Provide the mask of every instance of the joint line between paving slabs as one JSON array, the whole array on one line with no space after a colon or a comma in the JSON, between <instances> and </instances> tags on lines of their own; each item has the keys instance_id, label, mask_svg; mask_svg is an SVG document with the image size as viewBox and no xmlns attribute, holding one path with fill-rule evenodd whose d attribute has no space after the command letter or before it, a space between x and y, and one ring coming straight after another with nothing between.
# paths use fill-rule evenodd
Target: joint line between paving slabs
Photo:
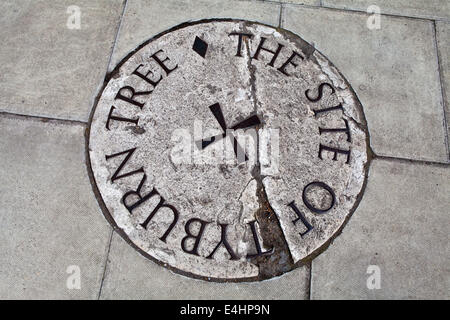
<instances>
[{"instance_id":1,"label":"joint line between paving slabs","mask_svg":"<svg viewBox=\"0 0 450 320\"><path fill-rule=\"evenodd\" d=\"M433 21L434 42L435 44L436 54L438 66L439 79L441 91L441 95L443 111L443 120L445 145L446 149L447 156L447 160L450 161L450 146L448 132L448 124L447 120L448 120L446 112L446 106L447 102L445 98L446 94L445 90L441 60L437 38L437 30L436 21Z\"/></svg>"},{"instance_id":2,"label":"joint line between paving slabs","mask_svg":"<svg viewBox=\"0 0 450 320\"><path fill-rule=\"evenodd\" d=\"M44 122L49 122L58 123L66 125L77 125L85 127L88 123L83 121L77 120L73 120L61 118L55 118L42 116L32 115L22 114L7 112L0 111L0 117L11 118L17 118L27 120L32 120Z\"/></svg>"},{"instance_id":3,"label":"joint line between paving slabs","mask_svg":"<svg viewBox=\"0 0 450 320\"><path fill-rule=\"evenodd\" d=\"M103 272L101 281L98 295L97 300L100 300L104 282L106 275L107 268L108 264L109 256L112 243L112 239L114 234L114 228L111 228L111 233L109 239L108 246L106 251L106 255Z\"/></svg>"},{"instance_id":4,"label":"joint line between paving slabs","mask_svg":"<svg viewBox=\"0 0 450 320\"><path fill-rule=\"evenodd\" d=\"M309 281L308 296L308 300L312 300L312 285L313 269L313 261L310 261L309 272Z\"/></svg>"},{"instance_id":5,"label":"joint line between paving slabs","mask_svg":"<svg viewBox=\"0 0 450 320\"><path fill-rule=\"evenodd\" d=\"M374 155L374 159L377 160L382 160L387 161L398 162L414 164L424 165L440 167L444 167L448 168L450 167L450 163L436 162L435 161L419 160L404 158L385 156Z\"/></svg>"},{"instance_id":6,"label":"joint line between paving slabs","mask_svg":"<svg viewBox=\"0 0 450 320\"><path fill-rule=\"evenodd\" d=\"M277 4L277 5L281 3L280 1L274 0L254 0L256 2L261 2L266 3ZM248 0L246 0L251 2L253 0Z\"/></svg>"},{"instance_id":7,"label":"joint line between paving slabs","mask_svg":"<svg viewBox=\"0 0 450 320\"><path fill-rule=\"evenodd\" d=\"M116 47L118 38L119 36L122 25L123 19L127 8L128 2L128 0L124 0L124 3L122 11L119 22L115 36L113 45L109 59L107 66L106 74L108 74L111 66L112 57L113 57Z\"/></svg>"},{"instance_id":8,"label":"joint line between paving slabs","mask_svg":"<svg viewBox=\"0 0 450 320\"><path fill-rule=\"evenodd\" d=\"M279 16L279 20L278 27L281 28L282 28L283 20L283 14L284 8L284 4L280 4Z\"/></svg>"},{"instance_id":9,"label":"joint line between paving slabs","mask_svg":"<svg viewBox=\"0 0 450 320\"><path fill-rule=\"evenodd\" d=\"M290 3L282 2L282 4L294 7L300 7L319 10L324 9L340 12L354 13L359 14L370 15L365 11L360 9L344 8L332 7L321 4L319 5L312 5L296 3ZM441 21L449 23L450 19L446 18L433 17L417 16L410 16L398 14L390 13L385 13L381 12L380 15L388 17L401 18L417 20L428 21L432 22L437 21Z\"/></svg>"}]
</instances>

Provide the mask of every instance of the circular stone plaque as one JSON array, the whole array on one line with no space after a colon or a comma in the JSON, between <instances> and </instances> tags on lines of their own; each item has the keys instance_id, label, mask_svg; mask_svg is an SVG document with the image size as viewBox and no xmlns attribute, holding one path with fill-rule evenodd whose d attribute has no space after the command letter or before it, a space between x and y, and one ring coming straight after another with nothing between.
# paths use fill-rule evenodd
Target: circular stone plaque
<instances>
[{"instance_id":1,"label":"circular stone plaque","mask_svg":"<svg viewBox=\"0 0 450 320\"><path fill-rule=\"evenodd\" d=\"M147 257L177 272L197 278L218 281L248 281L261 280L280 275L310 260L325 248L340 230L360 201L365 184L368 164L368 137L363 111L355 94L345 79L323 55L299 37L287 31L247 21L225 20L206 20L180 25L149 40L127 56L107 79L91 116L87 139L88 165L95 192L106 216L123 238Z\"/></svg>"}]
</instances>

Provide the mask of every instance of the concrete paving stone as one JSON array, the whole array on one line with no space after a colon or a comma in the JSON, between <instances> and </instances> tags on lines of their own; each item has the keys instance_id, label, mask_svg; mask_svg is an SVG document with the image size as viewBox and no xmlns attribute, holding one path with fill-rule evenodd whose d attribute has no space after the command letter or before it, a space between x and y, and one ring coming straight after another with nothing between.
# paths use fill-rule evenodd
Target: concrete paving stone
<instances>
[{"instance_id":1,"label":"concrete paving stone","mask_svg":"<svg viewBox=\"0 0 450 320\"><path fill-rule=\"evenodd\" d=\"M347 12L318 8L307 8L290 5L285 5L282 27L296 33L315 46L333 62L349 81L362 102L368 123L372 147L377 154L412 159L447 162L447 150L443 122L442 101L435 42L433 22L414 19L382 16L380 30L370 30L367 26L368 15L354 12Z\"/></svg>"},{"instance_id":2,"label":"concrete paving stone","mask_svg":"<svg viewBox=\"0 0 450 320\"><path fill-rule=\"evenodd\" d=\"M0 48L0 110L15 113L87 121L96 94L103 81L123 8L123 0L60 0L56 1L4 0L0 2L0 26L2 30L0 37L2 44ZM67 25L68 21L73 22L70 27L76 27L76 20L70 20L74 12L70 6L77 6L81 12L80 29L69 29Z\"/></svg>"},{"instance_id":3,"label":"concrete paving stone","mask_svg":"<svg viewBox=\"0 0 450 320\"><path fill-rule=\"evenodd\" d=\"M0 121L0 155L1 160L0 173L1 180L0 191L0 222L2 229L0 236L0 299L96 299L99 292L111 229L102 214L94 197L86 172L84 153L84 126L64 124L19 118L12 118L1 116ZM81 288L69 290L66 284L68 280L73 280L74 271L67 272L68 266L79 266Z\"/></svg>"},{"instance_id":4,"label":"concrete paving stone","mask_svg":"<svg viewBox=\"0 0 450 320\"><path fill-rule=\"evenodd\" d=\"M369 6L374 5L378 6L381 10L381 13L406 16L427 18L434 19L450 19L450 2L447 0L394 0L322 0L322 5L326 7L340 8L345 9L366 11Z\"/></svg>"},{"instance_id":5,"label":"concrete paving stone","mask_svg":"<svg viewBox=\"0 0 450 320\"><path fill-rule=\"evenodd\" d=\"M450 23L437 22L436 25L437 38L440 63L442 79L443 91L446 119L447 131L447 135L450 131L450 72Z\"/></svg>"},{"instance_id":6,"label":"concrete paving stone","mask_svg":"<svg viewBox=\"0 0 450 320\"><path fill-rule=\"evenodd\" d=\"M122 22L117 43L109 67L110 71L130 52L135 49L141 44L152 37L170 28L185 22L204 19L219 18L229 18L242 19L260 22L275 26L279 24L280 5L272 2L253 1L217 0L128 0L125 13Z\"/></svg>"},{"instance_id":7,"label":"concrete paving stone","mask_svg":"<svg viewBox=\"0 0 450 320\"><path fill-rule=\"evenodd\" d=\"M305 266L296 269L278 278L274 278L260 282L216 283L193 279L176 274L143 257L118 235L114 233L112 241L104 283L102 290L101 299L207 299L216 300L251 299L307 299L309 286L309 267Z\"/></svg>"},{"instance_id":8,"label":"concrete paving stone","mask_svg":"<svg viewBox=\"0 0 450 320\"><path fill-rule=\"evenodd\" d=\"M450 167L432 166L402 162L394 162L376 159L371 166L368 185L361 204L344 230L327 251L312 262L312 299L449 299L450 269L448 263L450 252L449 238L450 230L450 214L449 210L450 198ZM374 265L380 267L380 289L368 289L367 284L368 278L375 275L374 271L367 272L369 265Z\"/></svg>"}]
</instances>

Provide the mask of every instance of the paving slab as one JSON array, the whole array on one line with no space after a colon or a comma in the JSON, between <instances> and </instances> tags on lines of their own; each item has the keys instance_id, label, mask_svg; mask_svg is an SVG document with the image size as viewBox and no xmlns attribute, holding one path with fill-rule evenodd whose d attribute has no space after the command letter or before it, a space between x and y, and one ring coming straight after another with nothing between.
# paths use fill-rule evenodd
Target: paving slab
<instances>
[{"instance_id":1,"label":"paving slab","mask_svg":"<svg viewBox=\"0 0 450 320\"><path fill-rule=\"evenodd\" d=\"M375 160L371 166L368 185L363 200L341 235L335 241L326 252L313 261L312 286L312 299L449 299L450 271L448 264L450 253L449 237L450 231L450 214L448 209L450 201L450 167L425 165L406 162ZM378 270L380 275L379 290L376 286L376 278Z\"/></svg>"},{"instance_id":2,"label":"paving slab","mask_svg":"<svg viewBox=\"0 0 450 320\"><path fill-rule=\"evenodd\" d=\"M357 10L366 11L369 6L375 5L380 8L382 13L405 16L420 17L432 19L450 19L450 2L446 0L394 0L396 1L390 0L322 0L322 5L326 7L331 7L352 10Z\"/></svg>"},{"instance_id":3,"label":"paving slab","mask_svg":"<svg viewBox=\"0 0 450 320\"><path fill-rule=\"evenodd\" d=\"M3 230L0 235L0 251L2 255L0 263L0 299L96 299L99 292L111 229L103 217L92 192L86 170L84 151L84 126L46 122L15 117L11 118L2 116L0 120L0 131L2 138L0 142L1 165L0 172L2 183L0 187L0 222ZM77 279L68 277L77 275L80 271L80 289L77 289ZM67 280L74 289L68 289Z\"/></svg>"},{"instance_id":4,"label":"paving slab","mask_svg":"<svg viewBox=\"0 0 450 320\"><path fill-rule=\"evenodd\" d=\"M447 151L443 121L441 90L439 76L433 22L414 19L383 16L380 30L371 30L366 27L368 15L354 12L347 12L318 8L306 8L287 4L284 10L283 27L296 33L312 44L334 63L352 85L361 101L367 118L372 147L376 154L404 158L447 162Z\"/></svg>"},{"instance_id":5,"label":"paving slab","mask_svg":"<svg viewBox=\"0 0 450 320\"><path fill-rule=\"evenodd\" d=\"M123 0L101 0L97 1L81 0L42 1L6 0L0 3L0 26L2 30L0 37L2 44L0 48L0 110L15 113L48 117L87 121L95 96L104 78L122 11ZM78 12L80 19L79 30L77 22Z\"/></svg>"},{"instance_id":6,"label":"paving slab","mask_svg":"<svg viewBox=\"0 0 450 320\"><path fill-rule=\"evenodd\" d=\"M173 0L163 1L141 0L128 0L126 10L122 22L118 39L109 67L110 71L130 52L137 48L142 43L159 33L185 22L196 20L215 18L228 18L243 19L260 22L275 26L279 24L280 5L272 2L253 1L191 0Z\"/></svg>"},{"instance_id":7,"label":"paving slab","mask_svg":"<svg viewBox=\"0 0 450 320\"><path fill-rule=\"evenodd\" d=\"M309 267L298 268L278 278L274 278L262 282L244 283L215 283L189 278L173 273L142 256L125 242L116 232L113 237L104 282L102 289L101 299L186 299L190 300L203 299L219 300L248 299L294 299L299 300L308 298L309 278Z\"/></svg>"},{"instance_id":8,"label":"paving slab","mask_svg":"<svg viewBox=\"0 0 450 320\"><path fill-rule=\"evenodd\" d=\"M450 130L450 66L450 23L438 22L436 24L436 34L437 38L438 48L440 63L441 79L443 88L443 96L445 108L445 117L447 129L447 141Z\"/></svg>"}]
</instances>

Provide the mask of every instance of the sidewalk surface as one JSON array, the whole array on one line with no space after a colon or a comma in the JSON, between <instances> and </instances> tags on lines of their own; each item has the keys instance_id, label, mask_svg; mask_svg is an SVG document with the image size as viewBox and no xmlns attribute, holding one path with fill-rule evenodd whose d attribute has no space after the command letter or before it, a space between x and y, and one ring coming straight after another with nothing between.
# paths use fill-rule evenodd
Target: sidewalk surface
<instances>
[{"instance_id":1,"label":"sidewalk surface","mask_svg":"<svg viewBox=\"0 0 450 320\"><path fill-rule=\"evenodd\" d=\"M285 0L281 1L219 0L1 0L0 5L0 97L0 203L0 222L2 229L0 236L0 299L334 299L448 299L450 295L450 165L448 133L450 129L450 0ZM131 51L149 38L180 23L206 18L234 18L260 22L292 31L311 43L332 61L349 81L362 103L368 124L371 144L375 157L370 168L367 188L359 206L340 236L308 266L297 269L278 278L256 283L214 283L192 279L175 274L143 257L114 232L102 213L89 180L85 154L85 133L89 115L106 75ZM381 9L380 28L369 28L367 22L374 16L366 10L371 4ZM380 288L372 288L368 285L374 266L381 278ZM70 24L73 6L79 8L81 15L79 28ZM78 271L81 277L79 289L70 287L71 276Z\"/></svg>"}]
</instances>

